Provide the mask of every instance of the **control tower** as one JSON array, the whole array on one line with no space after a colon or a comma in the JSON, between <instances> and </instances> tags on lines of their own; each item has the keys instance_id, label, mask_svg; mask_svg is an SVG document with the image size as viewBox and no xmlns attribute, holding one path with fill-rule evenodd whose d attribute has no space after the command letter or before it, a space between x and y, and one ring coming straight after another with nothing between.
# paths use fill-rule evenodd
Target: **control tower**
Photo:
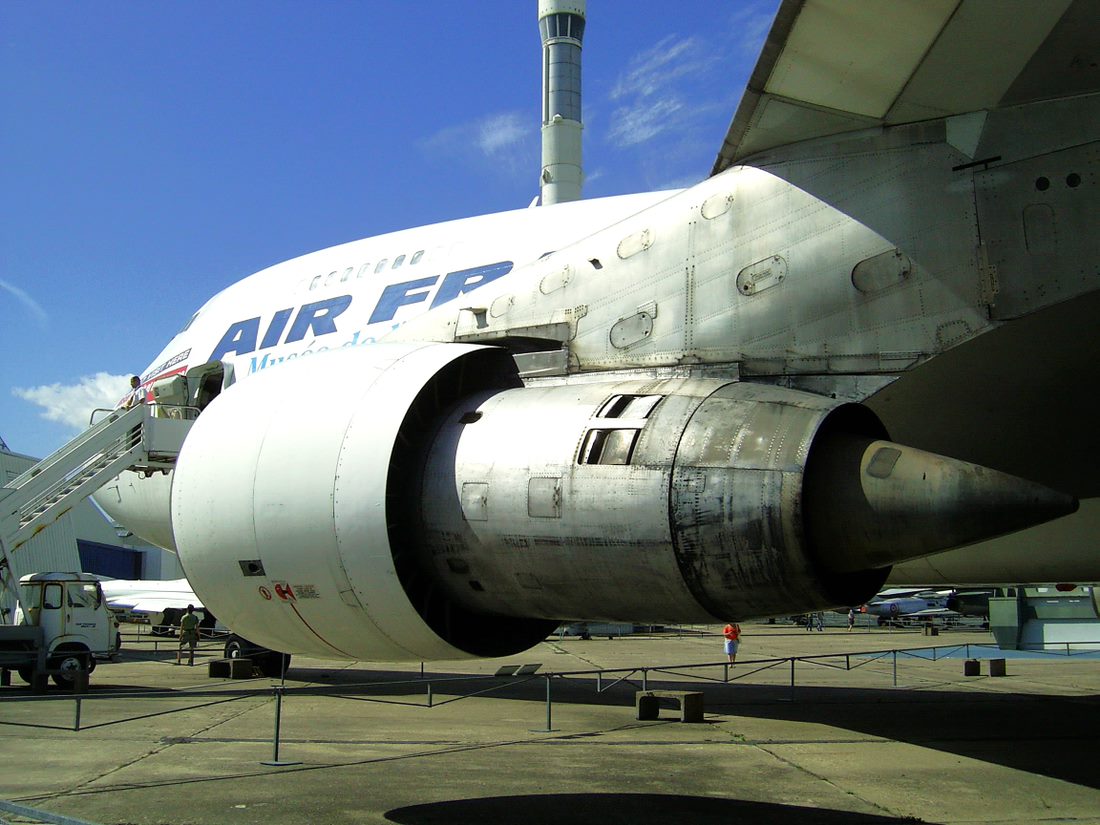
<instances>
[{"instance_id":1,"label":"control tower","mask_svg":"<svg viewBox=\"0 0 1100 825\"><path fill-rule=\"evenodd\" d=\"M543 55L542 162L540 180L541 204L547 205L580 199L583 179L582 162L581 82L581 51L585 22L586 0L539 0L538 13Z\"/></svg>"}]
</instances>

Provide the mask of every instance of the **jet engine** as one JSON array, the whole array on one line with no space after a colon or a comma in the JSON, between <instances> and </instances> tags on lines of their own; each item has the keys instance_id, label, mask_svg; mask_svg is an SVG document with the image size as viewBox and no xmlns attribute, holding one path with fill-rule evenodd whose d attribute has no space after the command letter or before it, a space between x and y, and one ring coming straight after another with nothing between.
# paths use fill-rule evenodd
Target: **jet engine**
<instances>
[{"instance_id":1,"label":"jet engine","mask_svg":"<svg viewBox=\"0 0 1100 825\"><path fill-rule=\"evenodd\" d=\"M235 631L260 644L284 651L353 659L414 660L510 655L537 643L563 619L709 623L863 602L881 587L893 563L1020 528L1073 510L1074 500L1012 476L891 443L878 419L866 407L768 385L696 377L590 378L574 383L524 385L505 349L457 344L379 344L287 362L227 389L199 416L180 455L172 486L172 527L181 561L196 592Z\"/></svg>"}]
</instances>

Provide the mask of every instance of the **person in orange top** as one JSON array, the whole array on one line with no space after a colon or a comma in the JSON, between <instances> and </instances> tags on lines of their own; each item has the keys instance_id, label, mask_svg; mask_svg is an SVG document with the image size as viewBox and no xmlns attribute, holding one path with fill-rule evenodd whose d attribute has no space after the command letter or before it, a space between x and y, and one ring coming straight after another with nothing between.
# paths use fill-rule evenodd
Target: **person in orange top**
<instances>
[{"instance_id":1,"label":"person in orange top","mask_svg":"<svg viewBox=\"0 0 1100 825\"><path fill-rule=\"evenodd\" d=\"M739 639L741 630L739 624L732 622L725 626L723 632L725 639L725 651L728 657L729 663L734 663L739 645Z\"/></svg>"}]
</instances>

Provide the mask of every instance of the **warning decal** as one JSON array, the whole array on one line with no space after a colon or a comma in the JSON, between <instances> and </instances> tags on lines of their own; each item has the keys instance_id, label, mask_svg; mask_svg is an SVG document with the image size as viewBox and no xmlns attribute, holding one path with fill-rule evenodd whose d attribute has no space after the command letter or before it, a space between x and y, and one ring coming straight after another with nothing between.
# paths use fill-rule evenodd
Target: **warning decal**
<instances>
[{"instance_id":1,"label":"warning decal","mask_svg":"<svg viewBox=\"0 0 1100 825\"><path fill-rule=\"evenodd\" d=\"M280 600L294 602L296 598L294 591L288 583L284 582L273 582L275 594Z\"/></svg>"}]
</instances>

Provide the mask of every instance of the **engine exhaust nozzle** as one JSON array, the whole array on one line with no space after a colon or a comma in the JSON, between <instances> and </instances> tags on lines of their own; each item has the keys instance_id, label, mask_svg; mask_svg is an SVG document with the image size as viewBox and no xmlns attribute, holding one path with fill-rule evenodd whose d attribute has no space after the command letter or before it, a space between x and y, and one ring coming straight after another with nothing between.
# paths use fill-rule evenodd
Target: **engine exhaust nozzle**
<instances>
[{"instance_id":1,"label":"engine exhaust nozzle","mask_svg":"<svg viewBox=\"0 0 1100 825\"><path fill-rule=\"evenodd\" d=\"M836 573L881 567L1007 534L1076 512L1078 499L1033 482L975 464L886 441L835 433L816 447L808 463L806 477L806 528L815 557L822 566Z\"/></svg>"}]
</instances>

